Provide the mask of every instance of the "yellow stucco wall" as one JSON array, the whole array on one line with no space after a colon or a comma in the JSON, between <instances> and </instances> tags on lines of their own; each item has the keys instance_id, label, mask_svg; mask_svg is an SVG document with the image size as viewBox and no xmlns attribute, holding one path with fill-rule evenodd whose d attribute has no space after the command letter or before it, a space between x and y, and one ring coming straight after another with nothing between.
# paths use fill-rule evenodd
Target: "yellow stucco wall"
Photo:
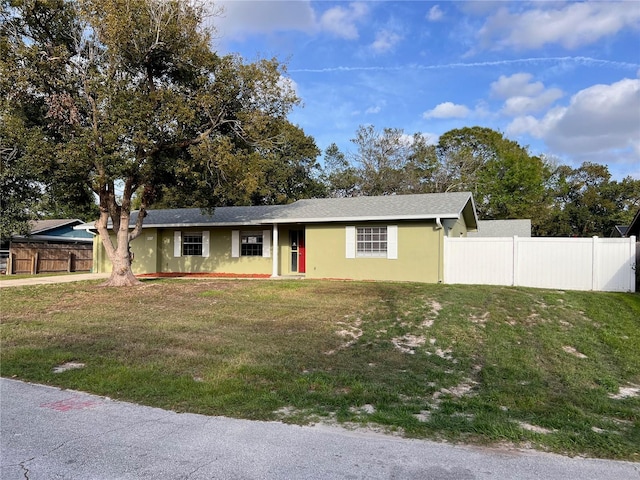
<instances>
[{"instance_id":1,"label":"yellow stucco wall","mask_svg":"<svg viewBox=\"0 0 640 480\"><path fill-rule=\"evenodd\" d=\"M398 227L398 259L376 258L346 258L346 224L294 226L280 226L278 233L278 271L280 275L298 275L291 268L290 231L304 229L306 248L306 278L337 278L367 280L413 281L431 283L442 281L443 267L444 230L448 229L450 236L466 235L465 221L452 222L443 229L439 229L434 221L416 222L390 222ZM273 270L273 244L270 257L231 257L232 228L210 229L210 257L190 256L174 257L174 229L144 229L143 234L130 243L134 255L133 270L135 274L163 272L207 272L239 274L271 274ZM94 245L94 268L100 272L111 272L111 264L97 236ZM203 231L200 229L183 229L182 234ZM387 226L387 223L367 223L366 226ZM262 231L266 229L259 228L250 230ZM356 223L347 225L365 226Z\"/></svg>"},{"instance_id":2,"label":"yellow stucco wall","mask_svg":"<svg viewBox=\"0 0 640 480\"><path fill-rule=\"evenodd\" d=\"M436 228L435 222L407 222L394 224L398 225L398 259L393 259L364 257L366 258L346 258L346 225L307 225L307 278L339 278L369 280L415 281L419 282L436 283L441 279L441 269L443 249L442 230ZM365 226L385 226L387 223L369 224Z\"/></svg>"},{"instance_id":3,"label":"yellow stucco wall","mask_svg":"<svg viewBox=\"0 0 640 480\"><path fill-rule=\"evenodd\" d=\"M456 238L459 237L467 237L467 228L464 220L461 218L455 221L452 220L446 221L445 224L450 230L447 236Z\"/></svg>"},{"instance_id":4,"label":"yellow stucco wall","mask_svg":"<svg viewBox=\"0 0 640 480\"><path fill-rule=\"evenodd\" d=\"M205 272L247 274L272 274L272 258L258 257L244 257L232 258L231 247L231 229L210 229L210 252L208 257L194 256L186 256L174 257L174 229L144 229L143 234L131 242L130 248L135 257L132 266L134 274L165 272L173 273L196 272ZM94 265L98 272L111 272L111 263L97 236L94 245ZM192 232L202 232L202 229L185 229L181 231L183 235Z\"/></svg>"}]
</instances>

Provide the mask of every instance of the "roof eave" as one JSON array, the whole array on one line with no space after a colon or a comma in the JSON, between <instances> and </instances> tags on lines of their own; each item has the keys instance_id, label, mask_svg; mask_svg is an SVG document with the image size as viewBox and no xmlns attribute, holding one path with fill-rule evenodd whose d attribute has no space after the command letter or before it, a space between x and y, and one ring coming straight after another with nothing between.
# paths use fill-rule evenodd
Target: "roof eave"
<instances>
[{"instance_id":1,"label":"roof eave","mask_svg":"<svg viewBox=\"0 0 640 480\"><path fill-rule=\"evenodd\" d=\"M274 219L266 220L265 223L283 224L298 223L343 223L354 222L377 221L388 221L417 220L434 220L437 218L459 218L459 213L439 213L437 214L395 215L361 216L329 217L306 218Z\"/></svg>"},{"instance_id":2,"label":"roof eave","mask_svg":"<svg viewBox=\"0 0 640 480\"><path fill-rule=\"evenodd\" d=\"M45 228L41 228L36 230L35 229L31 230L31 234L37 234L51 230L59 229L59 228L67 226L76 222L80 222L80 224L84 223L82 220L78 219L68 219L68 220L54 226ZM75 226L72 228L75 229Z\"/></svg>"}]
</instances>

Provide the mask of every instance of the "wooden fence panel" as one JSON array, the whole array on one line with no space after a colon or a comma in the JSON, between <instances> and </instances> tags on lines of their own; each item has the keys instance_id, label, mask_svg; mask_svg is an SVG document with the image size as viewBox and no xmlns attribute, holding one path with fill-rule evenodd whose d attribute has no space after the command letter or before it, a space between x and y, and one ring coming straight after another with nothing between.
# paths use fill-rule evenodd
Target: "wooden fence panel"
<instances>
[{"instance_id":1,"label":"wooden fence panel","mask_svg":"<svg viewBox=\"0 0 640 480\"><path fill-rule=\"evenodd\" d=\"M31 243L26 242L22 243L12 243L11 248L12 264L12 273L17 274L48 273L71 272L91 271L93 264L93 249L91 244L61 244Z\"/></svg>"}]
</instances>

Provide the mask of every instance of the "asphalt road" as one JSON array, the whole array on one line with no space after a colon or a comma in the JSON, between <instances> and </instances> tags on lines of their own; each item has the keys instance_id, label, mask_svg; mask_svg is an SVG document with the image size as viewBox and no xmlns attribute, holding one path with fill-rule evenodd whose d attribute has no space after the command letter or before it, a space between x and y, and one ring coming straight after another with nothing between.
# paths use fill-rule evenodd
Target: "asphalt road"
<instances>
[{"instance_id":1,"label":"asphalt road","mask_svg":"<svg viewBox=\"0 0 640 480\"><path fill-rule=\"evenodd\" d=\"M84 480L129 479L197 480L202 479L398 479L435 480L518 479L640 480L640 464L568 457L522 450L477 448L401 438L372 433L355 432L333 427L301 427L272 422L258 422L171 412L77 392L0 378L0 479L5 480L25 480L80 479Z\"/></svg>"}]
</instances>

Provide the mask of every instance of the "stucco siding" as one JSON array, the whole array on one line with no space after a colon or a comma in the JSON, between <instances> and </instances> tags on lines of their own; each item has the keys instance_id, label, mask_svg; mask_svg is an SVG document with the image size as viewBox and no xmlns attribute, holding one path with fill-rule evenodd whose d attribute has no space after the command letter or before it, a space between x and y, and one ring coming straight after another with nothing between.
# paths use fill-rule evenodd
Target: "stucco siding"
<instances>
[{"instance_id":1,"label":"stucco siding","mask_svg":"<svg viewBox=\"0 0 640 480\"><path fill-rule=\"evenodd\" d=\"M364 257L346 258L346 224L338 225L311 225L306 228L307 278L337 278L371 280L411 281L434 283L438 282L442 251L440 243L440 232L436 229L435 222L408 222L402 223L394 222L398 227L398 259ZM354 225L357 226L389 226L385 223Z\"/></svg>"},{"instance_id":2,"label":"stucco siding","mask_svg":"<svg viewBox=\"0 0 640 480\"><path fill-rule=\"evenodd\" d=\"M459 218L453 225L450 230L448 236L451 237L467 237L467 228L465 223L462 218Z\"/></svg>"},{"instance_id":3,"label":"stucco siding","mask_svg":"<svg viewBox=\"0 0 640 480\"><path fill-rule=\"evenodd\" d=\"M232 228L180 230L181 234L209 231L209 256L174 256L175 229L145 229L142 235L131 242L131 250L134 254L133 273L138 274L164 272L168 273L203 272L249 275L253 274L270 275L273 271L274 249L278 250L278 273L285 276L299 273L291 271L291 248L289 235L291 230L304 230L306 249L306 278L338 278L364 280L410 281L436 283L442 280L443 268L443 229L437 228L435 221L415 222L334 224L279 227L277 246L271 245L270 257L242 256L236 258L232 257ZM384 226L397 225L397 258L362 257L346 258L347 226ZM97 236L94 246L95 269L100 272L110 272L111 264ZM452 225L450 233L465 226ZM265 229L247 229L261 232Z\"/></svg>"},{"instance_id":4,"label":"stucco siding","mask_svg":"<svg viewBox=\"0 0 640 480\"><path fill-rule=\"evenodd\" d=\"M156 271L169 273L200 272L247 274L270 274L272 270L272 258L249 256L232 257L232 229L216 229L210 230L210 249L208 257L196 256L174 256L174 229L161 230L159 248L158 267ZM181 231L183 235L192 232L202 232L202 229L186 229ZM263 232L263 228L255 231Z\"/></svg>"},{"instance_id":5,"label":"stucco siding","mask_svg":"<svg viewBox=\"0 0 640 480\"><path fill-rule=\"evenodd\" d=\"M157 259L159 247L158 238L158 233L157 229L144 229L142 234L130 243L130 249L133 255L132 271L136 274L153 273L157 271Z\"/></svg>"}]
</instances>

